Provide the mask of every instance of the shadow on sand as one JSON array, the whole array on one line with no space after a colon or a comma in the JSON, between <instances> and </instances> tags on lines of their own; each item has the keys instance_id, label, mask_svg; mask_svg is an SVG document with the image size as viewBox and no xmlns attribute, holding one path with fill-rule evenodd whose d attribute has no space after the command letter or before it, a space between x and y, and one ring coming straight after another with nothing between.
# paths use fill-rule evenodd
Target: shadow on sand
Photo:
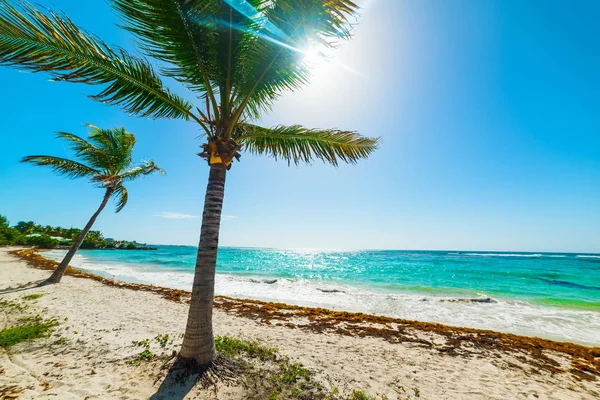
<instances>
[{"instance_id":1,"label":"shadow on sand","mask_svg":"<svg viewBox=\"0 0 600 400\"><path fill-rule=\"evenodd\" d=\"M198 383L198 375L191 375L184 379L181 378L181 368L171 368L166 376L163 380L158 390L150 398L150 400L182 400L192 389Z\"/></svg>"},{"instance_id":2,"label":"shadow on sand","mask_svg":"<svg viewBox=\"0 0 600 400\"><path fill-rule=\"evenodd\" d=\"M202 367L196 366L193 362L177 359L175 361L164 378L157 392L150 397L151 400L182 400L192 389L196 387L202 390L214 390L214 395L218 399L217 390L217 385L219 382L228 386L238 378L243 373L244 367L244 363L238 360L218 355L209 367ZM175 352L172 357L176 357Z\"/></svg>"},{"instance_id":3,"label":"shadow on sand","mask_svg":"<svg viewBox=\"0 0 600 400\"><path fill-rule=\"evenodd\" d=\"M0 289L0 295L5 294L14 293L31 289L38 288L45 286L49 284L47 280L43 279L43 280L34 281L9 287L4 289Z\"/></svg>"}]
</instances>

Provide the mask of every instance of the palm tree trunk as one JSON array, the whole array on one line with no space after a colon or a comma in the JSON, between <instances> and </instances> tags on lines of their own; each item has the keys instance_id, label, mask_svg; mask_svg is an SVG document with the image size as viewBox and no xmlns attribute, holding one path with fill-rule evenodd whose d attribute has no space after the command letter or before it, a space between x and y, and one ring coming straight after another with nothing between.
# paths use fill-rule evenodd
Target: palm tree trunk
<instances>
[{"instance_id":1,"label":"palm tree trunk","mask_svg":"<svg viewBox=\"0 0 600 400\"><path fill-rule=\"evenodd\" d=\"M221 164L216 164L211 166L205 199L201 230L191 300L186 329L180 354L181 359L194 361L197 366L202 367L210 366L216 354L213 335L212 316L217 253L222 207L224 196L224 189L226 177L226 167Z\"/></svg>"},{"instance_id":2,"label":"palm tree trunk","mask_svg":"<svg viewBox=\"0 0 600 400\"><path fill-rule=\"evenodd\" d=\"M70 262L80 247L89 231L93 225L98 216L105 207L109 199L113 192L113 189L107 189L101 205L91 218L79 235L63 259L60 264L47 281L49 283L59 283L63 276Z\"/></svg>"}]
</instances>

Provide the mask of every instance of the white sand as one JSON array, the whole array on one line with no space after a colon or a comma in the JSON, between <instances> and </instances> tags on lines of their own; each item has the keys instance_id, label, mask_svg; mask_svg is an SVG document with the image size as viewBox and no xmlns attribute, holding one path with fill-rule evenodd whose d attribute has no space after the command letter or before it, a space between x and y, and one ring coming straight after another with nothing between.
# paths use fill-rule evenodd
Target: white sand
<instances>
[{"instance_id":1,"label":"white sand","mask_svg":"<svg viewBox=\"0 0 600 400\"><path fill-rule=\"evenodd\" d=\"M19 399L146 399L155 394L161 385L146 374L148 366L132 366L126 362L141 350L131 345L132 340L140 340L167 333L176 340L167 350L176 350L179 346L187 314L188 305L174 303L154 294L106 286L94 281L65 276L61 284L1 293L0 299L26 303L30 311L47 317L57 317L61 322L54 337L16 345L7 352L0 350L0 388L15 385L24 390ZM256 340L263 344L279 348L281 352L313 369L320 371L317 377L328 387L336 386L343 392L358 388L372 395L385 394L391 399L415 397L412 388L419 388L421 399L600 399L600 384L596 382L578 382L570 374L526 374L522 369L509 367L509 363L520 364L513 356L503 354L467 359L443 355L436 351L406 344L390 344L382 339L349 337L330 334L316 334L284 327L275 327L215 310L215 330L217 335L227 335ZM49 272L31 268L8 254L8 249L0 247L0 292L46 278ZM193 388L185 398L243 398L236 389L223 389L216 393ZM10 322L10 313L5 306L0 315L0 329ZM25 302L22 297L32 293L44 293L43 297ZM57 334L69 340L65 344L50 344L58 338ZM182 398L174 396L154 396L153 398ZM39 384L51 385L49 391ZM159 351L155 342L152 349Z\"/></svg>"}]
</instances>

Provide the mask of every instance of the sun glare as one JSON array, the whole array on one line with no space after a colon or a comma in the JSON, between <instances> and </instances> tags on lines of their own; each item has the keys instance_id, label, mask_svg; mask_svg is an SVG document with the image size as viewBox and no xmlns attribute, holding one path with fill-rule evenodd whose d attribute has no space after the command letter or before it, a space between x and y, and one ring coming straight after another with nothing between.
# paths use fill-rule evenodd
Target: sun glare
<instances>
[{"instance_id":1,"label":"sun glare","mask_svg":"<svg viewBox=\"0 0 600 400\"><path fill-rule=\"evenodd\" d=\"M321 52L319 52L316 48L312 47L310 47L302 51L303 55L304 54L303 60L304 58L304 61L311 65L312 67L316 67L323 63L324 63L325 59Z\"/></svg>"}]
</instances>

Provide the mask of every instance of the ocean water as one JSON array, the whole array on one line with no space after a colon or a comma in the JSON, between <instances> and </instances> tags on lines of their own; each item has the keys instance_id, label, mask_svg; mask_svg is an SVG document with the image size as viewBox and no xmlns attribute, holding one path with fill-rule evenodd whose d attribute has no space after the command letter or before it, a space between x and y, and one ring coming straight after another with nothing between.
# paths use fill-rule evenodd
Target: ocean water
<instances>
[{"instance_id":1,"label":"ocean water","mask_svg":"<svg viewBox=\"0 0 600 400\"><path fill-rule=\"evenodd\" d=\"M217 269L216 293L221 295L361 312L387 316L501 331L600 346L600 255L573 254L427 251L347 251L289 250L246 248L219 248ZM145 283L186 290L191 290L196 248L186 246L159 246L157 251L105 250L81 250L71 264L87 271L124 281ZM64 250L53 250L42 254L57 261L65 255Z\"/></svg>"}]
</instances>

